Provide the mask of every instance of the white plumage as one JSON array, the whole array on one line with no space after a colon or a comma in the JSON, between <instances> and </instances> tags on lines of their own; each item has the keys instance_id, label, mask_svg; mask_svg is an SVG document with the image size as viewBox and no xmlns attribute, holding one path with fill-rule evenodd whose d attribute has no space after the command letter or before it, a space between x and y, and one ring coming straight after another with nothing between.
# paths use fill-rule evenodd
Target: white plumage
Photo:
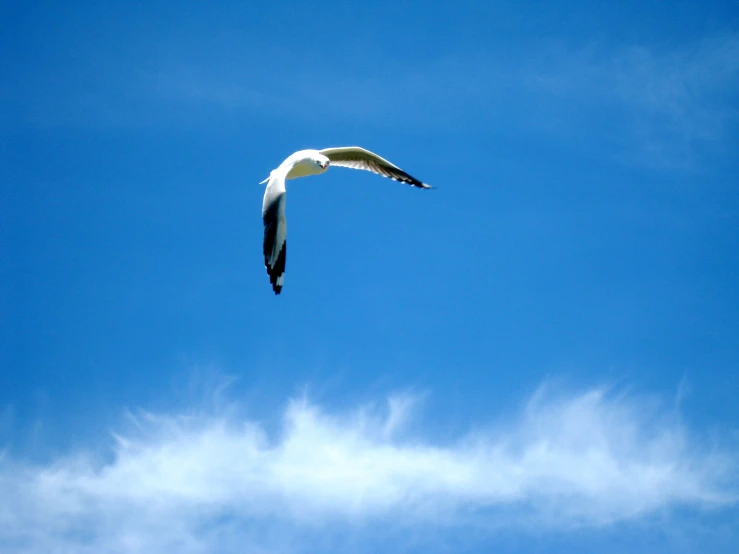
<instances>
[{"instance_id":1,"label":"white plumage","mask_svg":"<svg viewBox=\"0 0 739 554\"><path fill-rule=\"evenodd\" d=\"M359 147L338 147L319 150L301 150L291 155L262 182L267 184L263 200L262 216L264 225L264 236L263 249L266 269L275 294L280 294L283 284L286 259L286 241L287 227L285 211L286 180L324 173L330 165L365 170L420 188L432 188L427 184L421 182L390 162L367 150Z\"/></svg>"}]
</instances>

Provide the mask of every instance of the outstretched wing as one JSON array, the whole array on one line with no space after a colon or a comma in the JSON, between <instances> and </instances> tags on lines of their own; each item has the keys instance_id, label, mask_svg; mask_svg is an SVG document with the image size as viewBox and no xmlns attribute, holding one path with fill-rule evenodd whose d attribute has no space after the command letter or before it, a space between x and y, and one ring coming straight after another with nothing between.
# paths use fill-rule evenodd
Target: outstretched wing
<instances>
[{"instance_id":1,"label":"outstretched wing","mask_svg":"<svg viewBox=\"0 0 739 554\"><path fill-rule=\"evenodd\" d=\"M286 260L286 238L287 226L285 212L286 195L284 177L276 176L271 176L265 191L263 202L262 216L264 225L264 236L263 249L265 264L270 281L275 294L280 294L283 284Z\"/></svg>"},{"instance_id":2,"label":"outstretched wing","mask_svg":"<svg viewBox=\"0 0 739 554\"><path fill-rule=\"evenodd\" d=\"M431 186L413 177L390 162L371 152L360 147L339 147L320 150L320 153L328 157L332 165L370 171L382 176L386 177L421 188L432 188Z\"/></svg>"}]
</instances>

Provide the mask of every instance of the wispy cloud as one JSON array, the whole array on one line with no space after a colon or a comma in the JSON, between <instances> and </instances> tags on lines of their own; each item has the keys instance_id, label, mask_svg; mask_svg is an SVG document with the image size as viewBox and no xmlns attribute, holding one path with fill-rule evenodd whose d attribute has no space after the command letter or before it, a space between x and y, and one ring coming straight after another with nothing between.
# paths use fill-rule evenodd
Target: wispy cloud
<instances>
[{"instance_id":1,"label":"wispy cloud","mask_svg":"<svg viewBox=\"0 0 739 554\"><path fill-rule=\"evenodd\" d=\"M158 92L168 98L218 106L229 111L269 113L273 116L321 121L344 120L378 126L399 125L430 129L470 129L478 135L492 124L515 134L537 132L590 149L595 146L602 157L659 169L698 169L705 158L732 151L721 143L734 135L739 116L736 83L739 79L739 37L729 34L666 48L636 44L609 44L597 42L574 48L555 41L521 44L519 52L505 56L494 52L450 53L443 58L422 60L406 67L393 62L369 71L342 72L330 66L283 68L276 59L257 74L252 68L237 67L203 68L200 72L160 74Z\"/></svg>"},{"instance_id":2,"label":"wispy cloud","mask_svg":"<svg viewBox=\"0 0 739 554\"><path fill-rule=\"evenodd\" d=\"M663 45L594 41L576 47L550 39L525 40L506 50L492 41L487 49L450 51L415 60L375 59L359 50L345 54L353 63L326 64L318 54L297 56L276 44L260 44L258 57L246 39L226 57L215 53L197 58L160 53L144 66L130 60L112 73L78 69L71 75L63 71L49 75L36 71L3 94L7 101L18 105L19 118L37 125L161 125L175 121L183 125L221 124L223 120L213 115L250 117L386 127L485 134L494 128L498 134L544 134L605 158L661 169L696 169L712 157L734 153L738 120L739 38L734 32L679 44Z\"/></svg>"},{"instance_id":3,"label":"wispy cloud","mask_svg":"<svg viewBox=\"0 0 739 554\"><path fill-rule=\"evenodd\" d=\"M280 431L270 435L261 424L239 416L236 404L221 412L159 415L144 412L130 418L130 431L115 434L111 450L73 453L44 465L25 463L8 455L0 462L0 550L8 552L241 552L245 543L256 549L311 550L305 543L291 543L287 537L350 526L383 524L381 528L462 527L472 524L483 529L540 527L553 529L606 526L684 507L690 509L722 508L737 502L734 478L737 460L732 451L708 447L690 434L675 415L648 402L596 389L572 396L554 396L541 389L509 423L482 426L444 444L431 440L420 421L409 424L417 409L415 396L393 396L381 405L363 407L351 413L332 413L302 397L288 402Z\"/></svg>"},{"instance_id":4,"label":"wispy cloud","mask_svg":"<svg viewBox=\"0 0 739 554\"><path fill-rule=\"evenodd\" d=\"M584 138L600 136L606 138L613 154L629 161L661 168L679 168L694 167L706 149L716 150L734 129L739 118L736 102L739 91L736 84L739 79L739 37L724 35L666 50L639 45L623 46L615 49L596 44L575 51L552 45L547 56L521 70L523 81L541 101L535 111L538 124L554 133L579 134Z\"/></svg>"}]
</instances>

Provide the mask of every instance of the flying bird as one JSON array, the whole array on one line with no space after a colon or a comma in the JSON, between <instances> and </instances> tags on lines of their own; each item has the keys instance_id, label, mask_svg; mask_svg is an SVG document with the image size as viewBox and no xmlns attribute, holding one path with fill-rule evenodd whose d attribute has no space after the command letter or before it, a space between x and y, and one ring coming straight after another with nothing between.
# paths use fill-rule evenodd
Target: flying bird
<instances>
[{"instance_id":1,"label":"flying bird","mask_svg":"<svg viewBox=\"0 0 739 554\"><path fill-rule=\"evenodd\" d=\"M267 183L263 200L262 215L264 227L264 235L263 250L266 268L274 293L279 295L283 286L286 258L286 240L287 226L285 212L286 180L320 174L326 171L330 165L370 171L382 176L420 188L428 189L433 187L418 180L388 161L365 149L356 146L348 147L327 148L322 150L301 150L291 155L277 168L270 172L270 176L259 184Z\"/></svg>"}]
</instances>

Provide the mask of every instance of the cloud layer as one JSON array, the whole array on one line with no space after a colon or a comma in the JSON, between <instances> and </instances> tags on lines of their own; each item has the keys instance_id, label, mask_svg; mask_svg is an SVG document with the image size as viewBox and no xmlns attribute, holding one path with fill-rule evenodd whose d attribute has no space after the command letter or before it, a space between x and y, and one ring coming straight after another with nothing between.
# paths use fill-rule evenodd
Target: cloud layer
<instances>
[{"instance_id":1,"label":"cloud layer","mask_svg":"<svg viewBox=\"0 0 739 554\"><path fill-rule=\"evenodd\" d=\"M330 413L304 398L288 402L279 431L271 436L260 423L239 417L236 407L217 414L164 415L142 414L131 418L131 432L114 436L112 451L71 454L46 465L27 465L6 455L0 465L0 551L72 552L229 552L246 543L275 550L275 532L286 550L301 550L293 545L286 547L279 528L289 528L292 534L319 529L380 524L406 528L469 526L487 528L535 526L553 529L602 526L669 511L673 508L719 508L733 504L738 496L731 480L737 461L729 452L709 448L690 437L675 415L637 399L613 396L598 388L575 396L554 398L539 390L512 421L471 431L444 445L429 439L420 425L409 425L409 417L418 411L416 397L399 395L390 398L383 406L365 406L351 413Z\"/></svg>"}]
</instances>

